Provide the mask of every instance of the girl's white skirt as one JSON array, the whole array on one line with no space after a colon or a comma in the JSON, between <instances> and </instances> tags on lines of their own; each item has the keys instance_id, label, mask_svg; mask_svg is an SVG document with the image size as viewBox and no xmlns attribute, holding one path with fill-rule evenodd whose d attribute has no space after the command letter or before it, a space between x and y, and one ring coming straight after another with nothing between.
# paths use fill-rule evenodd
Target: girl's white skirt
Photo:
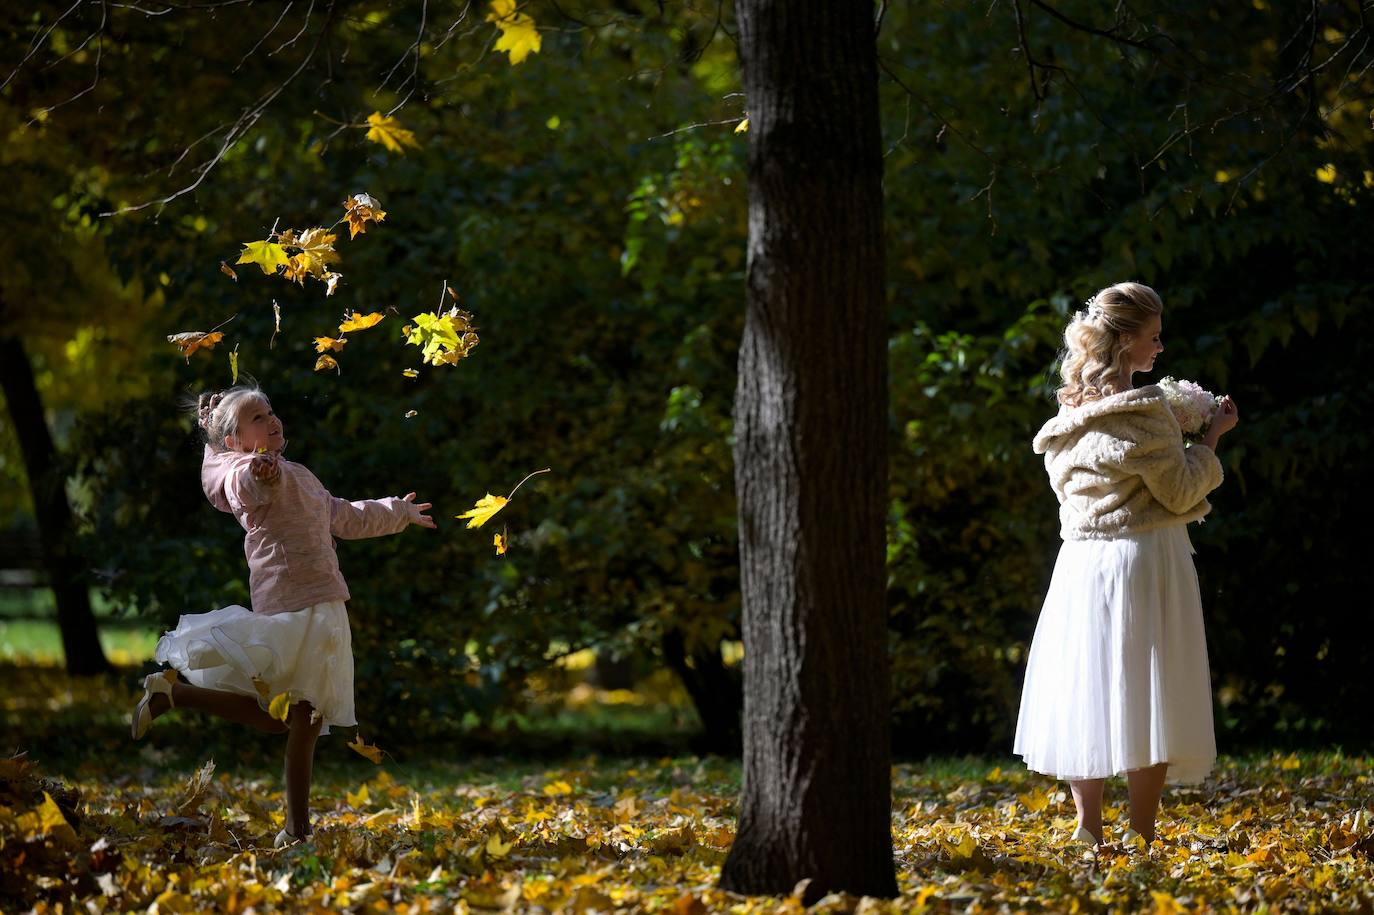
<instances>
[{"instance_id":1,"label":"girl's white skirt","mask_svg":"<svg viewBox=\"0 0 1374 915\"><path fill-rule=\"evenodd\" d=\"M235 605L202 614L182 615L176 628L164 634L157 645L155 660L175 668L191 685L255 697L265 709L271 698L288 691L293 703L308 700L325 723L321 733L328 733L329 725L355 726L351 634L344 602L331 600L297 611L266 615Z\"/></svg>"},{"instance_id":2,"label":"girl's white skirt","mask_svg":"<svg viewBox=\"0 0 1374 915\"><path fill-rule=\"evenodd\" d=\"M1030 650L1014 748L1031 770L1068 780L1103 778L1168 762L1168 781L1191 784L1206 778L1216 758L1209 673L1199 588L1186 527L1178 525L1110 540L1065 541L1062 545Z\"/></svg>"}]
</instances>

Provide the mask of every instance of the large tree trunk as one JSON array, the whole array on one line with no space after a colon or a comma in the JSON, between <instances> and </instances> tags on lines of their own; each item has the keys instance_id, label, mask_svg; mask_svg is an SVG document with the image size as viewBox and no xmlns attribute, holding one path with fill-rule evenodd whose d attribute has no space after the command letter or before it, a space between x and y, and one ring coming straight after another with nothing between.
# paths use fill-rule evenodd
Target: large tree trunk
<instances>
[{"instance_id":1,"label":"large tree trunk","mask_svg":"<svg viewBox=\"0 0 1374 915\"><path fill-rule=\"evenodd\" d=\"M896 896L890 825L890 685L886 649L885 560L887 377L882 178L873 6L868 0L739 0L740 44L749 120L749 254L746 326L740 352L735 447L745 654L744 771L738 835L722 870L721 886L744 893L784 893L809 877L808 902L829 891Z\"/></svg>"},{"instance_id":2,"label":"large tree trunk","mask_svg":"<svg viewBox=\"0 0 1374 915\"><path fill-rule=\"evenodd\" d=\"M62 474L35 382L31 362L20 338L0 336L0 381L23 456L49 584L54 593L68 672L74 675L96 675L111 670L103 651L82 570L72 551L75 528Z\"/></svg>"}]
</instances>

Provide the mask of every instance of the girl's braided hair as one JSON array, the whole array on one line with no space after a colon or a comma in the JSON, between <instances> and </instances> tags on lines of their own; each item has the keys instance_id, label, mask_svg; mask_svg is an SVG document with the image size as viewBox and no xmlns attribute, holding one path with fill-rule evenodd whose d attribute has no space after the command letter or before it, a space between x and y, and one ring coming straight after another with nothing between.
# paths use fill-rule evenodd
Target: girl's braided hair
<instances>
[{"instance_id":1,"label":"girl's braided hair","mask_svg":"<svg viewBox=\"0 0 1374 915\"><path fill-rule=\"evenodd\" d=\"M197 415L198 424L209 446L216 450L225 450L224 441L227 436L236 435L240 409L245 398L265 398L264 394L255 383L236 385L221 391L201 393L190 405Z\"/></svg>"}]
</instances>

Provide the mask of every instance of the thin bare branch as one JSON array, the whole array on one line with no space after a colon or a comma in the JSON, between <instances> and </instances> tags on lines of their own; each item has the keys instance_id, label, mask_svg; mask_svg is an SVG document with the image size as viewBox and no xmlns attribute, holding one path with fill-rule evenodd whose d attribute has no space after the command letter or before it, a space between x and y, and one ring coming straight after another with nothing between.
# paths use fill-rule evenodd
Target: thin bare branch
<instances>
[{"instance_id":1,"label":"thin bare branch","mask_svg":"<svg viewBox=\"0 0 1374 915\"><path fill-rule=\"evenodd\" d=\"M1037 103L1043 100L1040 88L1036 78L1036 64L1027 40L1024 18L1019 0L1012 0L1018 34L1018 43L1025 60L1028 71L1029 80L1033 95Z\"/></svg>"},{"instance_id":2,"label":"thin bare branch","mask_svg":"<svg viewBox=\"0 0 1374 915\"><path fill-rule=\"evenodd\" d=\"M55 29L85 1L83 0L76 0L76 2L49 25L38 33L31 42L29 50L0 85L0 90L4 89L42 46L49 34Z\"/></svg>"},{"instance_id":3,"label":"thin bare branch","mask_svg":"<svg viewBox=\"0 0 1374 915\"><path fill-rule=\"evenodd\" d=\"M296 0L287 0L280 15L267 32L262 35L250 50L246 52L231 72L236 74L248 60L276 30L294 5Z\"/></svg>"},{"instance_id":4,"label":"thin bare branch","mask_svg":"<svg viewBox=\"0 0 1374 915\"><path fill-rule=\"evenodd\" d=\"M229 130L219 148L211 158L197 167L195 179L184 187L164 197L102 213L101 217L121 215L139 211L156 205L160 210L169 203L196 190L239 140L249 132L275 100L293 83L315 58L328 33L333 20L335 5L331 1L327 8L324 21L314 43L296 68L286 79L263 95L252 105L247 108Z\"/></svg>"}]
</instances>

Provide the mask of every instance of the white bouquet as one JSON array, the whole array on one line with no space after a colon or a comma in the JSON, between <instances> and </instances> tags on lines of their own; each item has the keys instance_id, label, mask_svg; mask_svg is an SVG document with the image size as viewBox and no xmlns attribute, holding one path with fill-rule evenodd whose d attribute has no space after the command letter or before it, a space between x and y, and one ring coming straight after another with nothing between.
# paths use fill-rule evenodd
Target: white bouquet
<instances>
[{"instance_id":1,"label":"white bouquet","mask_svg":"<svg viewBox=\"0 0 1374 915\"><path fill-rule=\"evenodd\" d=\"M1194 382L1165 377L1158 383L1183 432L1184 438L1190 441L1199 441L1210 424L1221 399Z\"/></svg>"}]
</instances>

